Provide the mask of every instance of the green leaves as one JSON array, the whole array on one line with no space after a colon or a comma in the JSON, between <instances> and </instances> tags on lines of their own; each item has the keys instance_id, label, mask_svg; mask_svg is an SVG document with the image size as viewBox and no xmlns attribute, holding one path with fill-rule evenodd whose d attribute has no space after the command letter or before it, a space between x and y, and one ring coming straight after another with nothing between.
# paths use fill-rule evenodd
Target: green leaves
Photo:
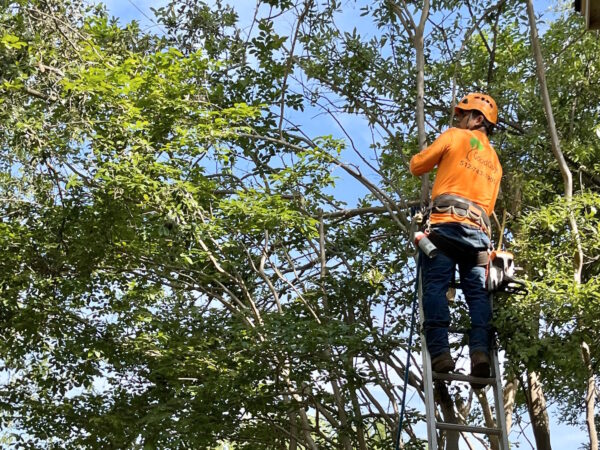
<instances>
[{"instance_id":1,"label":"green leaves","mask_svg":"<svg viewBox=\"0 0 600 450\"><path fill-rule=\"evenodd\" d=\"M357 340L356 327L338 327L344 338L326 332L310 313L319 309L320 293L297 263L315 274L314 242L318 240L317 212L330 198L322 192L335 184L331 169L343 143L328 136L308 146L286 131L278 133L269 110L273 98L265 90L258 99L245 94L254 90L247 80L223 77L228 62L209 59L210 49L190 51L168 45L165 39L142 34L135 26L123 28L107 20L99 9L67 14L70 4L60 4L47 21L33 20L29 10L13 10L0 51L2 67L17 67L14 57L24 58L15 72L3 72L1 97L5 121L1 130L0 191L3 195L0 249L8 255L1 264L3 362L20 375L2 395L8 406L0 421L26 433L29 445L48 446L47 435L64 446L83 448L148 446L153 448L210 447L223 438L233 439L263 428L255 419L268 411L288 421L288 407L281 404L282 369L289 357L306 359L310 350L334 344L342 348ZM305 331L319 335L312 341L281 352L272 347L277 332L269 327L269 314L306 319ZM265 61L286 41L264 28ZM240 425L240 410L254 417ZM300 378L310 380L310 362ZM28 36L26 51L22 42L13 36ZM246 66L244 77L257 76ZM59 34L55 24L66 24ZM295 270L303 279L290 278ZM25 28L35 22L40 29Z\"/></svg>"},{"instance_id":2,"label":"green leaves","mask_svg":"<svg viewBox=\"0 0 600 450\"><path fill-rule=\"evenodd\" d=\"M28 46L26 42L20 40L19 37L9 34L4 34L0 40L0 44L7 49L20 49L23 47Z\"/></svg>"},{"instance_id":3,"label":"green leaves","mask_svg":"<svg viewBox=\"0 0 600 450\"><path fill-rule=\"evenodd\" d=\"M369 392L388 393L382 405L398 401L390 388L401 371L413 290L412 246L389 213L402 214L406 203L419 197L418 180L407 173L408 158L418 150L414 118L416 91L413 43L385 2L352 11L352 2L293 9L289 0L264 2L250 35L236 27L237 14L221 2L173 2L157 10L161 33L112 21L100 7L80 8L73 2L34 2L2 12L0 51L0 251L0 349L6 370L17 374L1 393L5 409L0 416L3 429L15 429L23 447L114 448L211 448L227 440L239 448L288 448L295 429L298 447L311 447L301 430L309 428L318 447L389 448L396 413L370 401ZM580 337L596 342L599 302L597 158L597 42L588 35L564 49L565 36L581 34L570 20L549 27L545 39L550 58L548 80L555 92L558 128L580 192L570 205L560 201L562 180L549 152L527 42L509 4L497 20L484 20L458 53L473 22L452 1L435 6L445 19L426 36L426 122L432 131L446 128L450 93L487 86L500 102L502 125L494 142L505 167L501 204L515 217L506 236L528 276L530 296L504 302L496 317L514 370L541 365L557 399L575 404L582 375L575 348ZM566 226L569 210L574 210L583 234L584 283L575 286L571 278L574 244ZM423 417L411 410L410 427ZM353 15L349 29L340 13ZM481 149L482 143L473 138L471 147Z\"/></svg>"},{"instance_id":4,"label":"green leaves","mask_svg":"<svg viewBox=\"0 0 600 450\"><path fill-rule=\"evenodd\" d=\"M542 374L548 379L547 391L561 398L569 404L577 402L588 375L586 369L581 363L579 346L582 341L594 341L598 338L595 325L600 318L597 313L599 304L596 293L599 289L597 256L600 252L600 246L597 241L600 218L597 211L600 204L600 196L591 193L576 195L570 203L559 196L549 204L528 213L522 218L519 237L513 244L516 251L516 260L524 267L530 286L530 293L526 298L506 303L500 316L501 326L511 337L507 342L509 352L516 356L510 365L522 364L531 368L542 367ZM577 219L584 258L582 283L576 283L573 276L573 261L576 249L576 244L568 227L570 213L574 214ZM530 319L511 323L517 317Z\"/></svg>"}]
</instances>

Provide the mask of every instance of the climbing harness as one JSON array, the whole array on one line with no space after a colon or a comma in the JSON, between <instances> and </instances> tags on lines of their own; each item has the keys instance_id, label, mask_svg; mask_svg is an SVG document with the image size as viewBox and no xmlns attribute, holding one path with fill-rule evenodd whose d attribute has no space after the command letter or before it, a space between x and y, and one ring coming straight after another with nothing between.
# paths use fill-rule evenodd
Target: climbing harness
<instances>
[{"instance_id":1,"label":"climbing harness","mask_svg":"<svg viewBox=\"0 0 600 450\"><path fill-rule=\"evenodd\" d=\"M462 217L467 217L480 226L490 236L490 219L482 207L471 201L460 196L448 194L443 194L436 197L428 208L424 212L416 212L414 217L418 225L425 223L425 232L413 231L416 245L429 257L434 257L438 250L450 256L458 262L466 263L486 267L486 284L488 292L495 292L520 295L527 294L527 290L523 281L515 277L516 268L514 264L514 255L509 252L497 250L470 251L439 234L429 224L429 215L433 213L452 214Z\"/></svg>"},{"instance_id":2,"label":"climbing harness","mask_svg":"<svg viewBox=\"0 0 600 450\"><path fill-rule=\"evenodd\" d=\"M445 214L451 214L463 218L468 218L479 226L490 236L491 232L491 222L485 210L479 205L467 199L457 195L447 194L440 194L433 201L430 208L432 213Z\"/></svg>"}]
</instances>

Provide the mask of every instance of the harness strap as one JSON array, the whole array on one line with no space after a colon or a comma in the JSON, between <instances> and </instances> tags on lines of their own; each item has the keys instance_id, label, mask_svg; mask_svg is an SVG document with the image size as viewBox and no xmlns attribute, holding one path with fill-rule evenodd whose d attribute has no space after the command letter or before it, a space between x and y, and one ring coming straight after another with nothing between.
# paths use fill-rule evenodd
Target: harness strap
<instances>
[{"instance_id":1,"label":"harness strap","mask_svg":"<svg viewBox=\"0 0 600 450\"><path fill-rule=\"evenodd\" d=\"M444 214L454 214L461 217L466 217L472 220L483 228L485 232L489 235L491 231L491 222L485 210L479 205L470 200L457 195L449 194L440 194L433 201L430 208L432 212Z\"/></svg>"}]
</instances>

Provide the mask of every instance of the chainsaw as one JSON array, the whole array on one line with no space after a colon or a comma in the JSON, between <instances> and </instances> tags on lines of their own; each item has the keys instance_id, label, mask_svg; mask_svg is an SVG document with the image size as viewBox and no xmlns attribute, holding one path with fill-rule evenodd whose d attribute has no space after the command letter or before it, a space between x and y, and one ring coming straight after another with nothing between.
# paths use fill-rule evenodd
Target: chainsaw
<instances>
[{"instance_id":1,"label":"chainsaw","mask_svg":"<svg viewBox=\"0 0 600 450\"><path fill-rule=\"evenodd\" d=\"M515 273L516 269L514 263L514 257L512 253L504 251L495 250L491 252L490 256L487 280L487 290L490 292L504 292L509 294L526 295L528 292L525 282L515 277Z\"/></svg>"}]
</instances>

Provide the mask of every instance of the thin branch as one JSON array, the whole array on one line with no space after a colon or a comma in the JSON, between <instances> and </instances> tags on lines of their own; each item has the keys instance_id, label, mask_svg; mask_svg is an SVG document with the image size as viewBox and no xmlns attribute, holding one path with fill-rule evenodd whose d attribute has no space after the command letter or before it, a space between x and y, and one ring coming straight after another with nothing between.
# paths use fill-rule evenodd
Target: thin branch
<instances>
[{"instance_id":1,"label":"thin branch","mask_svg":"<svg viewBox=\"0 0 600 450\"><path fill-rule=\"evenodd\" d=\"M287 85L287 80L292 68L294 58L293 57L296 44L300 32L300 28L310 9L313 3L313 0L306 0L304 9L298 18L296 29L293 36L285 71L284 77L282 82L280 106L280 118L278 127L280 136L281 136L282 131L285 103L285 96Z\"/></svg>"},{"instance_id":2,"label":"thin branch","mask_svg":"<svg viewBox=\"0 0 600 450\"><path fill-rule=\"evenodd\" d=\"M373 214L374 215L379 215L388 212L388 208L381 206L377 207L368 207L352 209L347 209L333 212L329 213L323 213L323 218L333 219L337 218L348 219L353 217ZM403 202L401 205L396 203L395 208L400 209L402 208L407 209L413 207L418 207L421 202L417 200Z\"/></svg>"},{"instance_id":3,"label":"thin branch","mask_svg":"<svg viewBox=\"0 0 600 450\"><path fill-rule=\"evenodd\" d=\"M413 39L416 31L417 30L417 26L407 8L406 2L403 0L401 0L402 7L392 0L388 0L387 2L390 7L395 14L399 18L403 25L410 38Z\"/></svg>"},{"instance_id":4,"label":"thin branch","mask_svg":"<svg viewBox=\"0 0 600 450\"><path fill-rule=\"evenodd\" d=\"M56 102L60 99L54 95L47 95L33 88L24 85L23 89L26 93L32 96L45 101L52 102Z\"/></svg>"}]
</instances>

